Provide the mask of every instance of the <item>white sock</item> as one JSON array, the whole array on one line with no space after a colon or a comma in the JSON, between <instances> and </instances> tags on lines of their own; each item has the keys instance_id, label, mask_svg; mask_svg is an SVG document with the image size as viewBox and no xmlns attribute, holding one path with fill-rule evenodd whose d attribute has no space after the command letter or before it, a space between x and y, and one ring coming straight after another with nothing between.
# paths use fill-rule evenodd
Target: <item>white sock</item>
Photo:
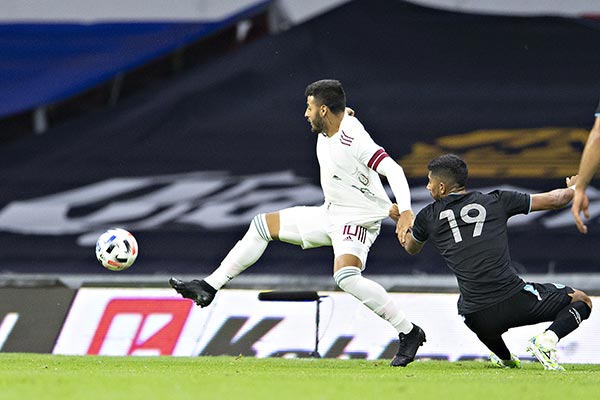
<instances>
[{"instance_id":1,"label":"white sock","mask_svg":"<svg viewBox=\"0 0 600 400\"><path fill-rule=\"evenodd\" d=\"M400 333L407 333L412 330L413 324L407 320L402 312L391 297L382 286L373 281L363 277L358 267L348 266L340 269L334 275L334 279L339 287L359 300L366 306L382 318L388 321Z\"/></svg>"},{"instance_id":2,"label":"white sock","mask_svg":"<svg viewBox=\"0 0 600 400\"><path fill-rule=\"evenodd\" d=\"M559 339L555 332L551 330L547 330L542 334L543 338L543 344L547 346L549 345L550 348L556 348Z\"/></svg>"},{"instance_id":3,"label":"white sock","mask_svg":"<svg viewBox=\"0 0 600 400\"><path fill-rule=\"evenodd\" d=\"M272 239L269 233L264 214L259 214L253 218L248 230L242 239L234 246L223 260L218 268L210 275L204 279L208 284L218 290L227 283L257 261L263 254L268 244Z\"/></svg>"}]
</instances>

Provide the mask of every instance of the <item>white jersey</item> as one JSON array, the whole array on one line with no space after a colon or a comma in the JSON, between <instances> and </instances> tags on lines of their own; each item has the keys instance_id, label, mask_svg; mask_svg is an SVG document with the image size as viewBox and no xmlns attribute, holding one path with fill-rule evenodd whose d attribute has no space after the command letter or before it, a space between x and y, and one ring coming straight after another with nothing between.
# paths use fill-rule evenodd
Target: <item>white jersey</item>
<instances>
[{"instance_id":1,"label":"white jersey","mask_svg":"<svg viewBox=\"0 0 600 400\"><path fill-rule=\"evenodd\" d=\"M343 225L350 224L360 225L378 222L387 217L392 203L385 190L376 169L383 158L389 157L385 150L375 143L359 121L354 117L345 115L340 125L339 131L330 137L324 134L319 134L317 142L317 156L320 166L320 179L325 198L325 205L334 223Z\"/></svg>"}]
</instances>

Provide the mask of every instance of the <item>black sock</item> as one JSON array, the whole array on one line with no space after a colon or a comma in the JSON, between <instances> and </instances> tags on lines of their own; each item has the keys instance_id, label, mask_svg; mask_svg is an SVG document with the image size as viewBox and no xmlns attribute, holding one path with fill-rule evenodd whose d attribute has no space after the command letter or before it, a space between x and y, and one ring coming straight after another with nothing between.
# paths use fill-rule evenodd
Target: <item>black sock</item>
<instances>
[{"instance_id":1,"label":"black sock","mask_svg":"<svg viewBox=\"0 0 600 400\"><path fill-rule=\"evenodd\" d=\"M559 339L563 338L576 329L582 321L588 318L591 312L591 308L583 301L578 301L569 304L558 313L554 321L548 329L556 333Z\"/></svg>"}]
</instances>

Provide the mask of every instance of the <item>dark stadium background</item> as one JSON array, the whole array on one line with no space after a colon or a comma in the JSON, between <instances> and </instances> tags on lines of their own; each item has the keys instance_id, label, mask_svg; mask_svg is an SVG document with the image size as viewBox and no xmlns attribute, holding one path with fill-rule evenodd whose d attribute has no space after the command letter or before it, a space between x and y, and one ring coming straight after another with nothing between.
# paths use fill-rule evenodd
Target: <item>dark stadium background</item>
<instances>
[{"instance_id":1,"label":"dark stadium background","mask_svg":"<svg viewBox=\"0 0 600 400\"><path fill-rule=\"evenodd\" d=\"M426 8L400 0L351 1L286 30L271 32L269 26L270 2L263 2L237 16L253 23L244 41L237 41L236 19L210 29L192 24L165 31L171 41L158 49L158 40L145 38L143 29L122 30L123 35L135 34L138 39L128 51L139 51L139 58L124 59L117 50L118 69L110 74L104 62L94 84L77 83L69 94L46 103L34 104L49 86L62 83L50 80L47 87L16 94L7 74L2 81L0 101L7 112L0 121L0 181L0 274L92 275L105 273L96 261L90 239L105 228L117 225L130 229L137 237L142 252L135 266L121 276L182 274L200 276L210 272L247 228L249 212L261 202L229 211L234 225L211 227L166 218L161 224L143 227L149 217L165 214L179 199L132 221L125 216L110 220L88 218L112 204L145 196L173 184L184 174L211 173L225 177L226 189L242 185L246 177L290 172L298 185L318 186L318 171L314 151L314 137L303 117L305 85L320 78L338 78L345 86L350 104L373 137L407 168L410 186L423 190L427 158L436 152L451 151L463 155L479 169L468 185L474 189L508 185L532 191L549 190L564 184L564 174L576 174L578 160L598 102L600 67L600 25L598 19L554 16L503 16L459 13ZM600 237L600 225L597 220L597 192L591 190L593 217L587 237L579 234L571 223L551 227L547 222L554 214L511 228L512 256L523 273L588 273L600 270L596 247ZM78 226L72 229L59 224L43 233L35 230L40 218L22 214L18 230L2 224L9 207L22 203L61 207L52 197L115 178L142 179L146 177L169 177L114 198L92 197L66 209L66 219ZM408 257L397 244L392 227L387 224L369 256L369 274L427 276L448 274L439 258L428 246L419 257ZM248 274L331 275L332 256L329 249L304 251L275 242ZM260 194L260 190L285 191L290 183L265 184L246 193ZM47 40L59 43L69 38L70 32L58 29ZM202 208L204 199L201 195L193 200L188 213ZM0 71L10 71L10 58L0 57ZM78 33L92 44L96 33L82 30ZM18 98L30 108L12 110ZM507 159L512 168L492 168ZM92 26L103 34L113 27ZM73 51L71 60L75 65L81 55ZM2 31L16 36L10 25ZM79 218L88 221L82 226L75 224ZM281 202L294 197L282 193ZM3 50L15 49L6 41Z\"/></svg>"}]
</instances>

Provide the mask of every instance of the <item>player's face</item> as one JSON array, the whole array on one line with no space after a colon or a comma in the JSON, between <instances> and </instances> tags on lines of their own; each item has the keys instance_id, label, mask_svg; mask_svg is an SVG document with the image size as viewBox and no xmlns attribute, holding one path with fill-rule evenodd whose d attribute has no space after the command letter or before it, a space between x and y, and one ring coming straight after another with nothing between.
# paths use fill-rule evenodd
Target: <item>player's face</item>
<instances>
[{"instance_id":1,"label":"player's face","mask_svg":"<svg viewBox=\"0 0 600 400\"><path fill-rule=\"evenodd\" d=\"M433 176L432 175L430 171L428 174L428 182L427 187L426 187L433 199L437 201L438 200L442 198L442 192L444 184L438 179Z\"/></svg>"},{"instance_id":2,"label":"player's face","mask_svg":"<svg viewBox=\"0 0 600 400\"><path fill-rule=\"evenodd\" d=\"M324 131L324 121L321 115L322 112L324 112L323 108L326 107L323 105L319 106L316 102L313 96L307 96L307 107L304 115L306 119L307 119L311 126L311 131L315 133L320 133Z\"/></svg>"}]
</instances>

